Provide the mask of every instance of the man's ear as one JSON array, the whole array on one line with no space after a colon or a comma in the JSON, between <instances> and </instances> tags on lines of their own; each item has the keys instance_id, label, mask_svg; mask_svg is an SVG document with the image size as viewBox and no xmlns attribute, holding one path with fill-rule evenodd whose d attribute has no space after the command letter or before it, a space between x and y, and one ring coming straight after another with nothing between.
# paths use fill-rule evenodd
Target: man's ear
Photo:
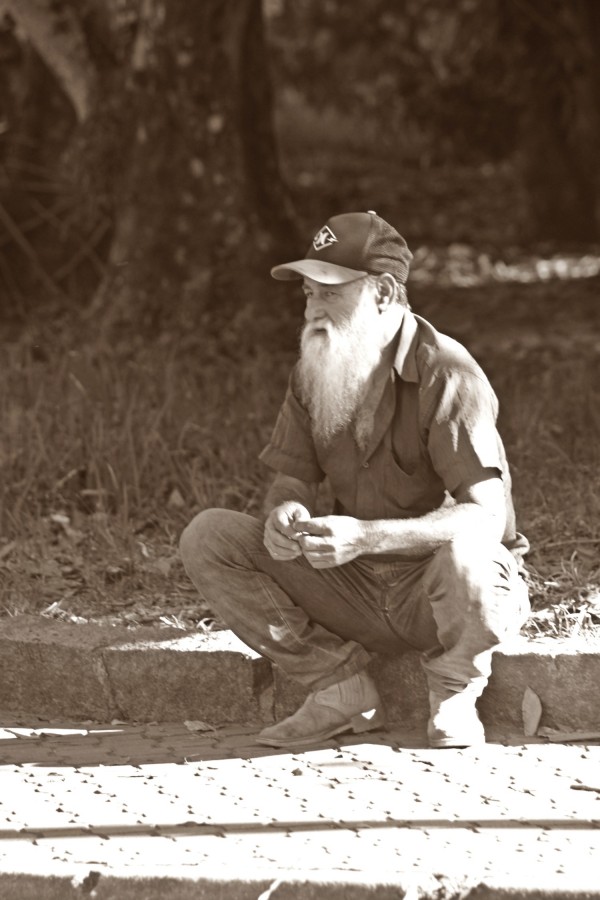
<instances>
[{"instance_id":1,"label":"man's ear","mask_svg":"<svg viewBox=\"0 0 600 900\"><path fill-rule=\"evenodd\" d=\"M377 305L380 312L386 311L397 299L398 286L393 276L388 273L384 273L378 276L378 290Z\"/></svg>"}]
</instances>

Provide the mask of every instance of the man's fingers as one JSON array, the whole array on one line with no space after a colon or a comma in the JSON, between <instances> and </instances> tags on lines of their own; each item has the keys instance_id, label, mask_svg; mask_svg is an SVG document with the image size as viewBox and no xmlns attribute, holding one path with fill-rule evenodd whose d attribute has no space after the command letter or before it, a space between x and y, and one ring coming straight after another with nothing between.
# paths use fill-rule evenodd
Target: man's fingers
<instances>
[{"instance_id":1,"label":"man's fingers","mask_svg":"<svg viewBox=\"0 0 600 900\"><path fill-rule=\"evenodd\" d=\"M272 558L279 561L289 561L295 559L299 556L301 556L301 552L297 547L295 550L289 551L285 551L269 550L269 553Z\"/></svg>"},{"instance_id":2,"label":"man's fingers","mask_svg":"<svg viewBox=\"0 0 600 900\"><path fill-rule=\"evenodd\" d=\"M290 552L290 551L299 549L297 541L290 539L276 531L270 533L265 536L265 544L276 550L283 552L286 551Z\"/></svg>"},{"instance_id":3,"label":"man's fingers","mask_svg":"<svg viewBox=\"0 0 600 900\"><path fill-rule=\"evenodd\" d=\"M278 509L273 511L267 520L265 527L267 533L274 535L278 535L284 539L289 540L296 540L297 534L288 515L284 514L282 510Z\"/></svg>"},{"instance_id":4,"label":"man's fingers","mask_svg":"<svg viewBox=\"0 0 600 900\"><path fill-rule=\"evenodd\" d=\"M294 521L294 529L299 533L314 535L331 535L331 529L324 518L313 518L311 519L298 520Z\"/></svg>"},{"instance_id":5,"label":"man's fingers","mask_svg":"<svg viewBox=\"0 0 600 900\"><path fill-rule=\"evenodd\" d=\"M284 560L291 560L301 555L300 547L294 542L288 542L288 546L277 545L265 539L265 546L271 557L275 559Z\"/></svg>"},{"instance_id":6,"label":"man's fingers","mask_svg":"<svg viewBox=\"0 0 600 900\"><path fill-rule=\"evenodd\" d=\"M301 554L301 550L297 541L286 536L273 527L266 527L264 535L263 542L270 555L274 558L285 559L293 559Z\"/></svg>"},{"instance_id":7,"label":"man's fingers","mask_svg":"<svg viewBox=\"0 0 600 900\"><path fill-rule=\"evenodd\" d=\"M282 521L277 519L274 523L274 530L288 540L297 541L299 534L294 525L288 520Z\"/></svg>"},{"instance_id":8,"label":"man's fingers","mask_svg":"<svg viewBox=\"0 0 600 900\"><path fill-rule=\"evenodd\" d=\"M272 533L271 538L273 542L280 546L288 546L293 543L296 543L296 541L286 534L275 529Z\"/></svg>"},{"instance_id":9,"label":"man's fingers","mask_svg":"<svg viewBox=\"0 0 600 900\"><path fill-rule=\"evenodd\" d=\"M326 539L304 535L300 539L300 545L302 549L302 553L313 568L327 568L336 565L335 550Z\"/></svg>"},{"instance_id":10,"label":"man's fingers","mask_svg":"<svg viewBox=\"0 0 600 900\"><path fill-rule=\"evenodd\" d=\"M305 535L307 534L299 536L299 542L304 553L320 553L329 552L332 548L330 542L317 536Z\"/></svg>"}]
</instances>

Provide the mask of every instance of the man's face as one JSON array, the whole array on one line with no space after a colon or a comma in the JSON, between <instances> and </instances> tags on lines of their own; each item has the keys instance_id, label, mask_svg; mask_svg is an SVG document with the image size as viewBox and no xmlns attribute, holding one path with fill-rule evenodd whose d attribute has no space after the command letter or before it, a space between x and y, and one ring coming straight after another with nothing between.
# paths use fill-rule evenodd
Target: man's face
<instances>
[{"instance_id":1,"label":"man's face","mask_svg":"<svg viewBox=\"0 0 600 900\"><path fill-rule=\"evenodd\" d=\"M323 284L304 277L303 288L306 299L305 319L307 324L305 330L308 335L324 336L331 333L332 328L343 327L357 314L375 319L378 311L376 306L377 288L368 278L362 278L355 281L337 285Z\"/></svg>"}]
</instances>

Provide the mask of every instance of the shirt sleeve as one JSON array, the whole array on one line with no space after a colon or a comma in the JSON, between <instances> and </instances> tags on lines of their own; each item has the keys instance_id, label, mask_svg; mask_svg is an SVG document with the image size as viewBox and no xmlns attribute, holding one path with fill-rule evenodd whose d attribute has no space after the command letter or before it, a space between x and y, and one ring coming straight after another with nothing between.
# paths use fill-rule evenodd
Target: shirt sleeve
<instances>
[{"instance_id":1,"label":"shirt sleeve","mask_svg":"<svg viewBox=\"0 0 600 900\"><path fill-rule=\"evenodd\" d=\"M312 436L310 419L307 411L301 403L294 390L294 372L292 372L284 401L277 418L271 438L259 457L267 466L276 471L299 479L308 483L316 483L322 481L325 475L319 464Z\"/></svg>"},{"instance_id":2,"label":"shirt sleeve","mask_svg":"<svg viewBox=\"0 0 600 900\"><path fill-rule=\"evenodd\" d=\"M503 446L496 427L498 408L497 398L485 376L468 368L435 373L430 388L430 394L425 416L428 449L433 467L443 481L447 490L452 494L465 482L475 482L484 476L484 469L495 468L502 477L506 464Z\"/></svg>"}]
</instances>

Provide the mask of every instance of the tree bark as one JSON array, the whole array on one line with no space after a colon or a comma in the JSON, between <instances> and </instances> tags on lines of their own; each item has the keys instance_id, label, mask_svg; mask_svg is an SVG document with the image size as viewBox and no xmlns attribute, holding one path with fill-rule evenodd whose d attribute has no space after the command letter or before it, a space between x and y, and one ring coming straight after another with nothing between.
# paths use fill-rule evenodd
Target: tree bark
<instances>
[{"instance_id":1,"label":"tree bark","mask_svg":"<svg viewBox=\"0 0 600 900\"><path fill-rule=\"evenodd\" d=\"M89 116L96 84L96 73L86 43L80 21L67 0L0 0L0 14L9 14L23 31L56 78L71 102L79 121L84 121Z\"/></svg>"},{"instance_id":2,"label":"tree bark","mask_svg":"<svg viewBox=\"0 0 600 900\"><path fill-rule=\"evenodd\" d=\"M123 5L105 0L0 0L16 10L15 17L63 86L77 113L78 121L67 156L69 168L87 196L110 215L115 225L106 274L87 310L109 324L132 322L137 329L155 329L177 317L194 325L207 310L229 311L238 305L248 278L260 268L260 278L285 239L293 234L293 216L278 165L272 117L270 78L264 43L261 0L167 0L140 0L136 16L123 17ZM56 27L59 14L70 26L65 33Z\"/></svg>"},{"instance_id":3,"label":"tree bark","mask_svg":"<svg viewBox=\"0 0 600 900\"><path fill-rule=\"evenodd\" d=\"M124 90L115 84L109 92L109 113L121 122L122 160L113 176L116 227L110 270L96 298L95 307L110 307L115 315L142 315L149 325L158 327L175 308L192 323L205 308L231 311L238 305L248 277L273 249L278 235L290 228L284 203L285 189L277 169L275 140L270 125L272 111L268 91L253 97L252 85L269 85L265 54L261 52L262 28L260 0L207 0L191 6L186 0L145 0L137 36L130 56ZM280 216L269 220L269 209L281 207ZM252 120L245 118L252 108Z\"/></svg>"},{"instance_id":4,"label":"tree bark","mask_svg":"<svg viewBox=\"0 0 600 900\"><path fill-rule=\"evenodd\" d=\"M524 183L528 194L535 236L542 239L576 241L594 241L600 234L600 182L597 161L600 156L600 64L597 57L597 49L600 38L600 11L595 0L512 0L508 16L522 44L524 59L521 70L522 107L520 153Z\"/></svg>"}]
</instances>

